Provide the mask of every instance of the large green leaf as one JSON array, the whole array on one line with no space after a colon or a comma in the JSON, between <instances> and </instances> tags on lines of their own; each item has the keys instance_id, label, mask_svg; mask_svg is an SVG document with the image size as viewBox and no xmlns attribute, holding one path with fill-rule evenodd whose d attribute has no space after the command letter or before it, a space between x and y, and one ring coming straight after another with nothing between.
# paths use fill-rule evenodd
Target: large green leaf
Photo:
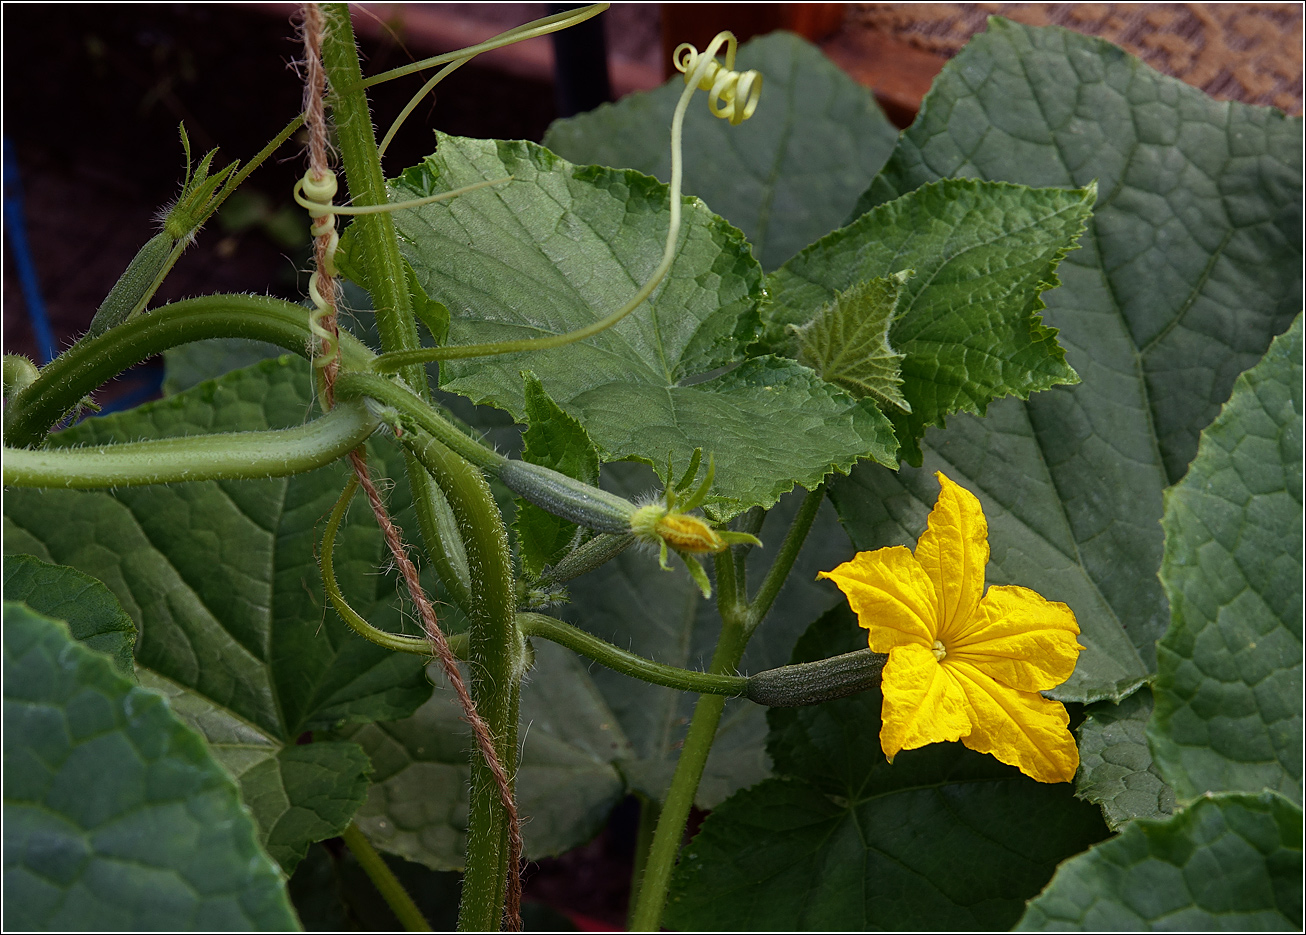
<instances>
[{"instance_id":1,"label":"large green leaf","mask_svg":"<svg viewBox=\"0 0 1306 935\"><path fill-rule=\"evenodd\" d=\"M791 33L777 33L750 41L740 47L735 66L738 70L757 69L765 79L756 114L738 127L711 115L702 96L691 102L684 124L685 193L699 195L713 210L744 231L764 269L774 269L798 250L836 227L888 157L897 135L868 90L853 81L814 46ZM656 90L628 95L619 102L550 125L543 144L571 162L630 168L670 181L668 133L672 112L683 90L684 80L678 75Z\"/></svg>"},{"instance_id":2,"label":"large green leaf","mask_svg":"<svg viewBox=\"0 0 1306 935\"><path fill-rule=\"evenodd\" d=\"M1058 862L1102 838L1106 831L1094 807L1074 800L1069 785L1043 785L996 761L951 743L902 752L888 765L879 747L881 694L873 689L848 699L807 708L771 709L769 747L780 775L736 795L714 810L677 865L668 910L668 925L685 930L1001 930L1010 926L1053 873ZM846 606L839 606L817 622L800 641L793 661L805 661L865 647L865 635Z\"/></svg>"},{"instance_id":3,"label":"large green leaf","mask_svg":"<svg viewBox=\"0 0 1306 935\"><path fill-rule=\"evenodd\" d=\"M5 499L5 549L72 566L105 582L140 628L135 657L147 684L175 694L174 705L213 742L216 755L238 776L269 847L289 870L310 841L340 833L365 794L368 763L356 746L342 744L310 752L291 749L303 732L359 721L405 717L430 695L420 659L386 651L357 637L325 608L314 552L318 527L343 485L345 467L338 465L293 478L126 488L113 492L8 490ZM280 357L127 413L88 421L55 437L54 444L65 445L299 424L309 411L310 387L307 365L298 359ZM365 503L355 503L337 548L338 576L354 607L379 627L401 627L393 577L375 573L388 555ZM391 493L391 505L401 523L414 528L404 484ZM377 456L372 464L384 471L387 460Z\"/></svg>"},{"instance_id":4,"label":"large green leaf","mask_svg":"<svg viewBox=\"0 0 1306 935\"><path fill-rule=\"evenodd\" d=\"M902 356L902 390L910 409L888 409L905 459L919 466L918 440L928 425L943 425L945 416L959 410L983 415L991 400L1012 394L1026 399L1031 392L1078 381L1056 339L1056 330L1041 324L1042 292L1057 285L1056 268L1083 231L1096 191L1091 183L1083 189L1041 189L972 180L942 180L874 208L801 252L768 278L764 345L783 354L790 326L805 326L828 302L859 283L908 271L915 273L903 285L888 339Z\"/></svg>"},{"instance_id":5,"label":"large green leaf","mask_svg":"<svg viewBox=\"0 0 1306 935\"><path fill-rule=\"evenodd\" d=\"M1166 494L1163 524L1166 535L1161 577L1171 604L1172 622L1159 646L1155 714L1147 733L1160 770L1182 799L1190 799L1209 790L1257 792L1268 787L1301 804L1302 752L1302 327L1300 316L1290 331L1275 340L1262 362L1238 378L1227 406L1202 436L1198 452L1186 477Z\"/></svg>"},{"instance_id":6,"label":"large green leaf","mask_svg":"<svg viewBox=\"0 0 1306 935\"><path fill-rule=\"evenodd\" d=\"M892 465L895 445L888 422L869 401L857 401L793 361L764 357L715 373L741 361L756 335L762 274L741 235L693 198L687 198L676 260L649 303L601 334L557 349L445 363L440 370L443 387L508 411L525 422L521 368L536 372L546 392L584 426L606 460L640 459L663 471L669 457L683 467L697 447L716 458L715 496L726 514L773 502L796 483L809 488L866 455ZM572 331L621 307L655 268L663 252L669 211L667 187L634 171L574 166L531 143L471 140L441 135L438 152L397 180L394 197L404 200L511 175L513 181L395 216L402 246L426 292L451 310L450 344L528 338Z\"/></svg>"},{"instance_id":7,"label":"large green leaf","mask_svg":"<svg viewBox=\"0 0 1306 935\"><path fill-rule=\"evenodd\" d=\"M66 624L8 600L4 607L4 923L11 930L282 930L299 928L277 867L259 847L255 825L242 807L234 783L210 756L202 740L179 721L159 696L137 686L115 671L108 658L73 639Z\"/></svg>"},{"instance_id":8,"label":"large green leaf","mask_svg":"<svg viewBox=\"0 0 1306 935\"><path fill-rule=\"evenodd\" d=\"M110 656L119 673L129 678L135 678L132 653L136 637L136 627L116 599L100 581L66 566L50 565L28 555L6 555L3 560L4 595L6 600L23 602L35 611L66 622L73 637L93 649Z\"/></svg>"},{"instance_id":9,"label":"large green leaf","mask_svg":"<svg viewBox=\"0 0 1306 935\"><path fill-rule=\"evenodd\" d=\"M1114 830L1134 818L1163 819L1174 813L1175 793L1158 772L1147 743L1146 728L1153 711L1152 693L1146 688L1142 688L1118 704L1105 701L1088 706L1079 731L1080 766L1076 781L1077 795L1101 806L1108 825Z\"/></svg>"},{"instance_id":10,"label":"large green leaf","mask_svg":"<svg viewBox=\"0 0 1306 935\"><path fill-rule=\"evenodd\" d=\"M1217 413L1238 373L1255 363L1300 308L1301 123L1272 111L1216 100L1154 71L1107 43L1056 28L1033 28L995 19L939 75L917 119L860 206L866 210L942 177L967 176L1042 186L1082 186L1098 178L1100 198L1082 245L1057 268L1063 286L1046 294L1045 322L1054 328L1083 384L992 403L984 420L958 415L944 432L926 433L924 468L895 474L865 465L831 491L859 549L913 541L938 490L931 473L940 469L978 494L990 520L990 581L1025 585L1073 607L1089 649L1058 696L1070 700L1118 699L1146 679L1155 666L1155 645L1170 617L1157 576L1162 550L1162 489L1180 478L1196 450L1197 434Z\"/></svg>"},{"instance_id":11,"label":"large green leaf","mask_svg":"<svg viewBox=\"0 0 1306 935\"><path fill-rule=\"evenodd\" d=\"M1140 931L1233 931L1300 930L1302 925L1302 811L1275 793L1224 794L1202 798L1167 821L1140 820L1127 826L1122 834L1061 865L1047 889L1032 902L1017 928L1023 930Z\"/></svg>"}]
</instances>

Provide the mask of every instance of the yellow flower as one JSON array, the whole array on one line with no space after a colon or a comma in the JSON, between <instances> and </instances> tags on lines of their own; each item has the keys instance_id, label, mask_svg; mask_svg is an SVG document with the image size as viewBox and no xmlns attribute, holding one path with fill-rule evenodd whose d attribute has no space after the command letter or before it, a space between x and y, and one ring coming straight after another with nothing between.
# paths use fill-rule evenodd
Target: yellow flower
<instances>
[{"instance_id":1,"label":"yellow flower","mask_svg":"<svg viewBox=\"0 0 1306 935\"><path fill-rule=\"evenodd\" d=\"M898 752L936 742L961 740L968 748L992 755L1042 782L1071 781L1080 760L1064 706L1038 693L1063 683L1073 672L1081 647L1076 640L1079 630L1073 612L1062 603L1048 601L1032 590L1016 586L992 586L984 593L985 567L988 561L987 525L978 498L939 473L940 495L914 553L901 546L864 552L822 576L835 581L868 632L869 648L890 655L882 676L883 700L880 742L890 762Z\"/></svg>"}]
</instances>

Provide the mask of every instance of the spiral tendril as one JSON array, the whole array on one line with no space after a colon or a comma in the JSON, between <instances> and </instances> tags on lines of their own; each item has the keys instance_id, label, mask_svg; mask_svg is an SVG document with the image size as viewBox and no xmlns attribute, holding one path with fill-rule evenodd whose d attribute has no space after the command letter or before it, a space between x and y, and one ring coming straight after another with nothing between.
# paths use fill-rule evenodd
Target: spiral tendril
<instances>
[{"instance_id":1,"label":"spiral tendril","mask_svg":"<svg viewBox=\"0 0 1306 935\"><path fill-rule=\"evenodd\" d=\"M685 83L690 84L701 65L705 66L697 84L698 88L709 92L708 104L713 115L727 120L733 125L738 125L753 115L759 101L763 78L757 70L741 72L733 70L738 41L732 33L726 31L717 34L702 54L690 43L679 44L673 54L673 62L676 68L685 75ZM715 56L723 44L727 46L724 66L716 61Z\"/></svg>"},{"instance_id":2,"label":"spiral tendril","mask_svg":"<svg viewBox=\"0 0 1306 935\"><path fill-rule=\"evenodd\" d=\"M322 341L322 353L314 355L313 363L316 368L327 368L339 357L339 334L323 325L323 321L333 314L333 307L320 290L321 276L325 275L331 288L335 289L332 280L336 273L335 256L339 240L336 228L336 213L332 201L339 188L335 174L329 170L319 179L310 168L295 186L296 201L306 208L312 220L310 231L314 239L329 237L326 243L322 268L312 273L309 283L309 294L314 307L309 316L309 330Z\"/></svg>"}]
</instances>

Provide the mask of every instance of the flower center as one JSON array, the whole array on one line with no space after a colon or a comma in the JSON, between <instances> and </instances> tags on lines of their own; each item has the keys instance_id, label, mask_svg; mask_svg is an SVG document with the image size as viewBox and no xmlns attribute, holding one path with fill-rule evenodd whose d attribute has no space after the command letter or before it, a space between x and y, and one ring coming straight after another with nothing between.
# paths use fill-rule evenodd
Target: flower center
<instances>
[{"instance_id":1,"label":"flower center","mask_svg":"<svg viewBox=\"0 0 1306 935\"><path fill-rule=\"evenodd\" d=\"M941 662L946 657L947 653L946 648L942 641L936 640L933 646L932 651L937 661Z\"/></svg>"}]
</instances>

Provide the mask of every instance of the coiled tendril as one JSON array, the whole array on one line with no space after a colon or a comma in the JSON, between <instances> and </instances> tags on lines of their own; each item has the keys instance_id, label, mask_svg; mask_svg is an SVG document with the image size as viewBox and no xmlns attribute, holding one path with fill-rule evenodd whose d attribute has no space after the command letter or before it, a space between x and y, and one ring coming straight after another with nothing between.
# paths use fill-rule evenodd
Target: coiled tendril
<instances>
[{"instance_id":1,"label":"coiled tendril","mask_svg":"<svg viewBox=\"0 0 1306 935\"><path fill-rule=\"evenodd\" d=\"M309 281L309 294L314 306L309 317L310 331L322 340L322 353L314 356L314 367L325 368L338 358L338 333L324 327L322 320L332 313L332 307L319 289L320 275L325 275L329 282L337 275L334 261L339 239L336 229L336 211L332 202L338 188L336 176L329 170L319 179L310 168L295 186L296 201L306 208L312 220L310 230L314 239L329 235L324 257L324 268L313 272Z\"/></svg>"},{"instance_id":2,"label":"coiled tendril","mask_svg":"<svg viewBox=\"0 0 1306 935\"><path fill-rule=\"evenodd\" d=\"M709 92L709 107L714 116L729 120L732 125L738 125L753 115L759 101L763 78L757 70L742 72L733 70L738 41L732 33L726 31L717 34L704 52L700 53L691 43L681 43L673 52L673 62L676 68L685 75L686 84L691 83L701 64L706 60L706 65L697 84L698 88ZM726 47L725 65L715 62L715 56L724 43Z\"/></svg>"}]
</instances>

